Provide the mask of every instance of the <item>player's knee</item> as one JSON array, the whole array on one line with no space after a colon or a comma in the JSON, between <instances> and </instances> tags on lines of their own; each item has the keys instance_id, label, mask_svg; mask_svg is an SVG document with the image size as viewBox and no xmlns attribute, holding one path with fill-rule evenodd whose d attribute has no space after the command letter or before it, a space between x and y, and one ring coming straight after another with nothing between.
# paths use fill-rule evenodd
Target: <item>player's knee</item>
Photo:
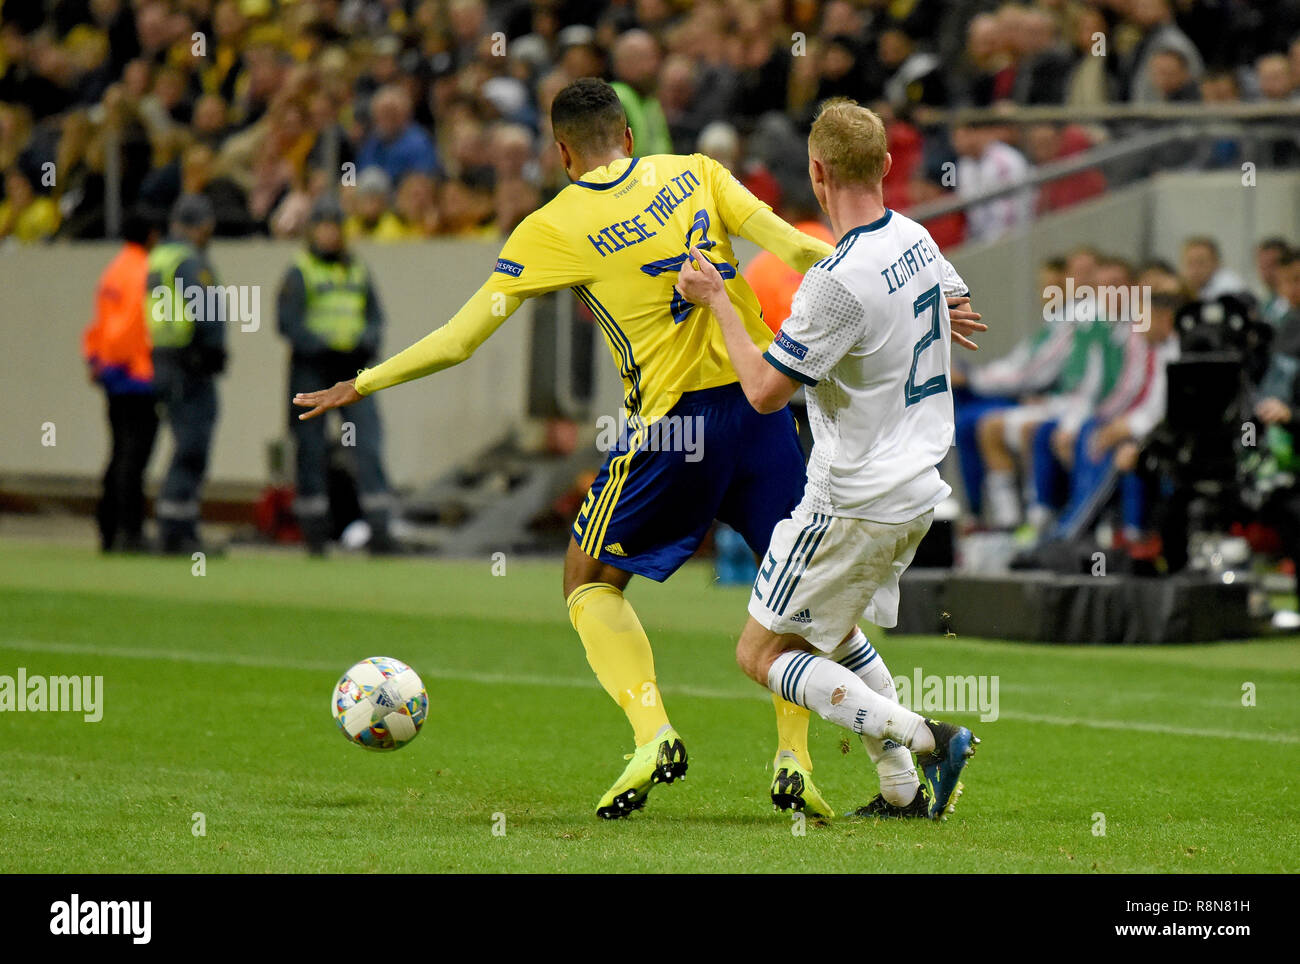
<instances>
[{"instance_id":1,"label":"player's knee","mask_svg":"<svg viewBox=\"0 0 1300 964\"><path fill-rule=\"evenodd\" d=\"M569 548L566 554L562 580L562 587L563 597L567 601L574 591L582 585L589 582L594 581L590 566L586 565L589 560L580 550L575 542L571 539Z\"/></svg>"},{"instance_id":2,"label":"player's knee","mask_svg":"<svg viewBox=\"0 0 1300 964\"><path fill-rule=\"evenodd\" d=\"M762 685L766 686L770 667L777 654L762 645L761 640L746 632L737 643L736 656L737 663L747 676Z\"/></svg>"},{"instance_id":3,"label":"player's knee","mask_svg":"<svg viewBox=\"0 0 1300 964\"><path fill-rule=\"evenodd\" d=\"M747 643L746 639L743 637L738 641L735 654L737 663L744 673L751 678L756 678L751 668L753 662L751 650Z\"/></svg>"}]
</instances>

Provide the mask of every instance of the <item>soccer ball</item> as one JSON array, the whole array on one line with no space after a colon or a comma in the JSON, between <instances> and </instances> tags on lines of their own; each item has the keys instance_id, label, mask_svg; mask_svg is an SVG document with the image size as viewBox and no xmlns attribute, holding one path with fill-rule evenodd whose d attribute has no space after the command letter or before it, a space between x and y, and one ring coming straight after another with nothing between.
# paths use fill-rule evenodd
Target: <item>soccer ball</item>
<instances>
[{"instance_id":1,"label":"soccer ball","mask_svg":"<svg viewBox=\"0 0 1300 964\"><path fill-rule=\"evenodd\" d=\"M331 708L333 716L345 738L358 745L375 750L391 750L401 748L416 737L427 715L428 697L419 675L405 663L390 657L371 657L358 662L341 677L334 690Z\"/></svg>"}]
</instances>

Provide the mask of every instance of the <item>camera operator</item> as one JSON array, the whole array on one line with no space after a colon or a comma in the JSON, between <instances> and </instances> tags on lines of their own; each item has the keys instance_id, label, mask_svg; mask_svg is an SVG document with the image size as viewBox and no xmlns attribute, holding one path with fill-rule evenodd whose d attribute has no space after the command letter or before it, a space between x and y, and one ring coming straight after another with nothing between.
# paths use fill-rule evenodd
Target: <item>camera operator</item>
<instances>
[{"instance_id":1,"label":"camera operator","mask_svg":"<svg viewBox=\"0 0 1300 964\"><path fill-rule=\"evenodd\" d=\"M1169 367L1170 400L1168 416L1142 457L1140 467L1145 483L1160 495L1154 502L1165 563L1170 574L1187 567L1189 531L1214 532L1261 513L1268 504L1270 516L1291 484L1277 469L1271 446L1287 433L1260 430L1260 406L1269 417L1284 420L1295 404L1295 359L1285 352L1300 349L1300 325L1291 327L1291 337L1274 340L1272 327L1257 319L1254 300L1230 294L1192 303L1178 314L1181 359Z\"/></svg>"}]
</instances>

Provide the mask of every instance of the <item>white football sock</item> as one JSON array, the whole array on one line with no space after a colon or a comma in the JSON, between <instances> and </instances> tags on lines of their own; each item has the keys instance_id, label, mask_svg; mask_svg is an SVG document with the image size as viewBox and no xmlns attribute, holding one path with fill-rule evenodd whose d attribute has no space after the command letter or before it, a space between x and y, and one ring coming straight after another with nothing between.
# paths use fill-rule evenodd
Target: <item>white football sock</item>
<instances>
[{"instance_id":1,"label":"white football sock","mask_svg":"<svg viewBox=\"0 0 1300 964\"><path fill-rule=\"evenodd\" d=\"M862 732L860 739L877 770L882 798L896 806L905 806L912 802L920 785L911 751L892 740L883 740ZM853 672L874 692L897 704L897 694L893 679L883 659L876 651L860 628L855 626L854 633L831 654L831 658Z\"/></svg>"},{"instance_id":2,"label":"white football sock","mask_svg":"<svg viewBox=\"0 0 1300 964\"><path fill-rule=\"evenodd\" d=\"M999 528L1014 528L1019 525L1021 516L1019 499L1016 489L1016 482L1014 473L1006 471L989 471L985 478L985 493L991 524Z\"/></svg>"},{"instance_id":3,"label":"white football sock","mask_svg":"<svg viewBox=\"0 0 1300 964\"><path fill-rule=\"evenodd\" d=\"M922 717L877 694L851 671L830 659L804 651L792 650L783 653L773 662L768 674L768 687L786 700L816 712L826 720L856 733L891 739L909 747L914 739L934 745Z\"/></svg>"}]
</instances>

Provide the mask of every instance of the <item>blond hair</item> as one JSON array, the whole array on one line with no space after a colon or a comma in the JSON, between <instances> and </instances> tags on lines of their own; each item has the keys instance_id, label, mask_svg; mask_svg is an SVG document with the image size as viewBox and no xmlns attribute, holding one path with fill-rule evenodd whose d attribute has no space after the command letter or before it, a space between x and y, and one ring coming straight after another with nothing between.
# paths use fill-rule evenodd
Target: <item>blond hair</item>
<instances>
[{"instance_id":1,"label":"blond hair","mask_svg":"<svg viewBox=\"0 0 1300 964\"><path fill-rule=\"evenodd\" d=\"M884 174L887 145L884 125L879 116L869 109L848 98L831 98L820 106L809 136L809 153L825 166L831 179L840 184L858 184L873 186L879 183Z\"/></svg>"}]
</instances>

